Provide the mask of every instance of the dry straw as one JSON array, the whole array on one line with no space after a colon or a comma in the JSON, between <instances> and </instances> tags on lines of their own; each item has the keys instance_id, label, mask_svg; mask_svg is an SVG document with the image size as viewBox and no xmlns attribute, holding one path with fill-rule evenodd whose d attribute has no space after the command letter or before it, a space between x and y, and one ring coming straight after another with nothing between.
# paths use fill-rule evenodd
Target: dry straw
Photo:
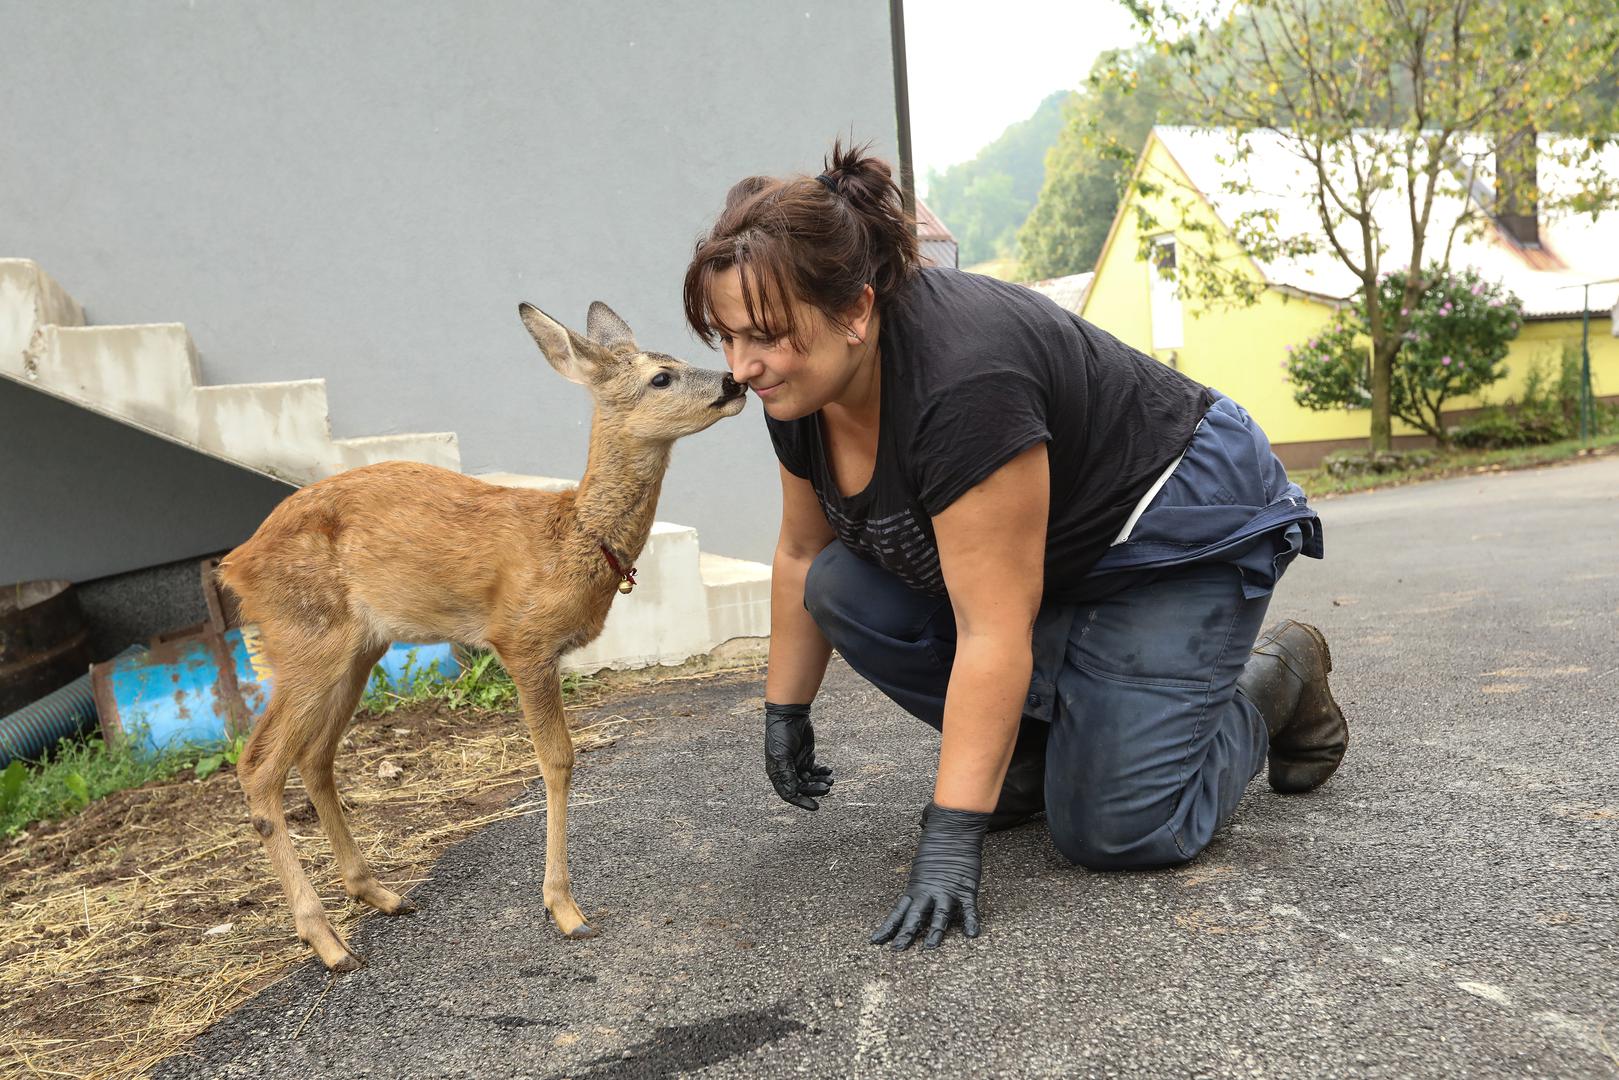
<instances>
[{"instance_id":1,"label":"dry straw","mask_svg":"<svg viewBox=\"0 0 1619 1080\"><path fill-rule=\"evenodd\" d=\"M224 770L202 781L184 779L111 796L64 823L35 827L0 854L0 993L9 1020L0 1027L0 1076L139 1077L256 992L310 958L293 934L289 912L254 834L234 774ZM352 810L353 833L385 884L400 892L421 881L439 852L468 832L505 819L543 812L543 801L512 801L538 778L526 729L514 712L449 714L430 704L356 722L338 759L339 786ZM347 900L323 835L296 775L287 790L289 823L298 851L340 934L374 913ZM610 715L573 730L575 746L584 752L613 742L636 721Z\"/></svg>"}]
</instances>

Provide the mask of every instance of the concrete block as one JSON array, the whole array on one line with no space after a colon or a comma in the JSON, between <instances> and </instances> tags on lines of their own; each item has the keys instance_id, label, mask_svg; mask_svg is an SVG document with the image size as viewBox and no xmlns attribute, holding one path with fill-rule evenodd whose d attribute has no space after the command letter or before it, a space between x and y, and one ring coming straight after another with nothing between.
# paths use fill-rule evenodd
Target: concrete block
<instances>
[{"instance_id":1,"label":"concrete block","mask_svg":"<svg viewBox=\"0 0 1619 1080\"><path fill-rule=\"evenodd\" d=\"M193 397L198 379L196 351L183 324L67 327L47 324L41 327L24 354L24 378L33 385L107 415L193 445L197 435L196 411Z\"/></svg>"},{"instance_id":2,"label":"concrete block","mask_svg":"<svg viewBox=\"0 0 1619 1080\"><path fill-rule=\"evenodd\" d=\"M334 442L337 452L337 465L333 472L391 460L408 460L441 467L460 473L458 438L455 433L407 433L403 434L338 439Z\"/></svg>"},{"instance_id":3,"label":"concrete block","mask_svg":"<svg viewBox=\"0 0 1619 1080\"><path fill-rule=\"evenodd\" d=\"M476 478L492 484L503 486L520 487L551 492L560 492L577 489L578 481L569 479L521 474L499 472L491 473L473 474Z\"/></svg>"},{"instance_id":4,"label":"concrete block","mask_svg":"<svg viewBox=\"0 0 1619 1080\"><path fill-rule=\"evenodd\" d=\"M636 559L638 584L630 594L616 596L602 634L592 643L562 659L564 670L590 673L606 668L622 669L676 664L707 652L711 645L705 595L699 565L698 536L694 528L656 521L643 553Z\"/></svg>"},{"instance_id":5,"label":"concrete block","mask_svg":"<svg viewBox=\"0 0 1619 1080\"><path fill-rule=\"evenodd\" d=\"M323 378L283 382L221 385L196 388L193 404L197 418L197 445L204 451L296 484L307 484L335 470L339 456L329 434L327 389Z\"/></svg>"},{"instance_id":6,"label":"concrete block","mask_svg":"<svg viewBox=\"0 0 1619 1080\"><path fill-rule=\"evenodd\" d=\"M770 630L770 591L772 571L770 565L706 553L700 553L699 563L709 620L709 635L711 647L736 638L768 637Z\"/></svg>"},{"instance_id":7,"label":"concrete block","mask_svg":"<svg viewBox=\"0 0 1619 1080\"><path fill-rule=\"evenodd\" d=\"M60 285L30 259L0 259L0 373L18 378L24 377L24 354L37 330L44 325L78 326L83 324L83 309Z\"/></svg>"}]
</instances>

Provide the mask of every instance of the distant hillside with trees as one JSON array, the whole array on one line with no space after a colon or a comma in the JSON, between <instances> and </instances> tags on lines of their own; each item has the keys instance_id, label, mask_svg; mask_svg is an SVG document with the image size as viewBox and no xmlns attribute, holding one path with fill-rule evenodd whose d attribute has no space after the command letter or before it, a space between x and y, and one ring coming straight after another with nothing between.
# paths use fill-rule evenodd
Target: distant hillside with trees
<instances>
[{"instance_id":1,"label":"distant hillside with trees","mask_svg":"<svg viewBox=\"0 0 1619 1080\"><path fill-rule=\"evenodd\" d=\"M1016 255L1018 234L1044 186L1047 153L1055 144L1064 124L1064 104L1074 93L1064 90L1049 95L1029 118L1013 124L969 161L940 170L928 169L926 201L958 240L962 266Z\"/></svg>"},{"instance_id":2,"label":"distant hillside with trees","mask_svg":"<svg viewBox=\"0 0 1619 1080\"><path fill-rule=\"evenodd\" d=\"M1151 128L1157 123L1175 123L1179 117L1178 104L1165 92L1159 56L1145 49L1106 52L1097 58L1083 91L1072 95L1064 110L1064 124L1046 162L1045 183L1032 210L1017 234L1021 275L1028 280L1092 271L1115 214L1121 189Z\"/></svg>"}]
</instances>

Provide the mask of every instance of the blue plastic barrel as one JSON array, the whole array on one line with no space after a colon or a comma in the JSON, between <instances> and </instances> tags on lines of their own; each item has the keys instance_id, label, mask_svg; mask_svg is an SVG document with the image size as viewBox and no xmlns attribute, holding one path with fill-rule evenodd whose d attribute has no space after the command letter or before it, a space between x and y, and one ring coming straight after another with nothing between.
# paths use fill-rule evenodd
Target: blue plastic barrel
<instances>
[{"instance_id":1,"label":"blue plastic barrel","mask_svg":"<svg viewBox=\"0 0 1619 1080\"><path fill-rule=\"evenodd\" d=\"M125 654L91 670L103 734L110 742L127 738L135 747L156 753L185 744L221 742L249 730L267 708L274 680L255 624L227 630L222 636L205 635L163 643L140 655ZM409 677L426 672L430 678L453 679L461 669L452 645L395 644L378 665L388 686L408 688Z\"/></svg>"}]
</instances>

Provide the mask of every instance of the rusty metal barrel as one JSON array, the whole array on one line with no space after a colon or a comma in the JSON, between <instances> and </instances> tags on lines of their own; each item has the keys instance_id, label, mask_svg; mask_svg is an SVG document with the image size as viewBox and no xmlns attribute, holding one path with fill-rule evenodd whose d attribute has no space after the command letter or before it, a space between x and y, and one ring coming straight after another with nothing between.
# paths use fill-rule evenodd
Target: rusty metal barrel
<instances>
[{"instance_id":1,"label":"rusty metal barrel","mask_svg":"<svg viewBox=\"0 0 1619 1080\"><path fill-rule=\"evenodd\" d=\"M0 587L0 717L35 702L86 673L90 664L89 635L76 594L68 580L25 581Z\"/></svg>"}]
</instances>

